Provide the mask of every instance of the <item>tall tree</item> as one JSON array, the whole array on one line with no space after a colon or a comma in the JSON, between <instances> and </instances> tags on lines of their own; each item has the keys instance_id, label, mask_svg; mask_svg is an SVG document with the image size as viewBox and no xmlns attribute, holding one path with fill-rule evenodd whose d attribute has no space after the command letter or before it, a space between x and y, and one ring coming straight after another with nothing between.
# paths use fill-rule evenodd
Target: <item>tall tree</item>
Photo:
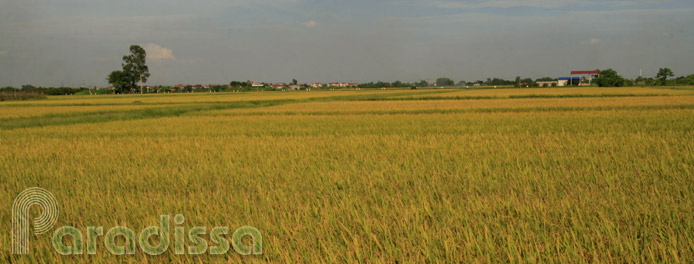
<instances>
[{"instance_id":1,"label":"tall tree","mask_svg":"<svg viewBox=\"0 0 694 264\"><path fill-rule=\"evenodd\" d=\"M140 84L140 93L143 93L142 84L147 81L147 80L150 75L148 68L146 64L146 52L143 48L138 45L131 45L130 50L131 54L129 55L123 56L123 61L122 65L124 72L128 73L132 75L132 80L136 81L139 80ZM130 82L134 86L135 82Z\"/></svg>"},{"instance_id":2,"label":"tall tree","mask_svg":"<svg viewBox=\"0 0 694 264\"><path fill-rule=\"evenodd\" d=\"M115 71L107 76L107 80L115 87L118 92L124 92L128 90L132 91L136 86L139 81L140 85L140 93L143 93L142 85L150 76L146 62L146 53L144 49L138 45L131 45L130 50L131 54L123 56L122 71Z\"/></svg>"},{"instance_id":3,"label":"tall tree","mask_svg":"<svg viewBox=\"0 0 694 264\"><path fill-rule=\"evenodd\" d=\"M667 78L670 77L674 76L674 74L671 69L667 68L660 68L658 73L657 74L656 79L658 79L658 83L661 85L666 85L667 83Z\"/></svg>"}]
</instances>

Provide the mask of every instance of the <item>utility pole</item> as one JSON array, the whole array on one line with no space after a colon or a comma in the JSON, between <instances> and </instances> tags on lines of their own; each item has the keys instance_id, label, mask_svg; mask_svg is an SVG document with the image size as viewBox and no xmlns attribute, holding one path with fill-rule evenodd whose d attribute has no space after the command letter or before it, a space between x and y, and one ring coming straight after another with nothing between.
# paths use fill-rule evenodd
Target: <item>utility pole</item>
<instances>
[{"instance_id":1,"label":"utility pole","mask_svg":"<svg viewBox=\"0 0 694 264\"><path fill-rule=\"evenodd\" d=\"M140 73L140 89L142 95L143 93L143 88L142 77L142 73Z\"/></svg>"}]
</instances>

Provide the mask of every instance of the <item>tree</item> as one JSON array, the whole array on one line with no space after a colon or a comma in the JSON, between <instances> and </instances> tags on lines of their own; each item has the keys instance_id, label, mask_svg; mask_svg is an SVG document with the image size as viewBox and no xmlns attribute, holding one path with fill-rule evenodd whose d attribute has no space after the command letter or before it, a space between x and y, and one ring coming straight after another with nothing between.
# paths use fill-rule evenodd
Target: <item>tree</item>
<instances>
[{"instance_id":1,"label":"tree","mask_svg":"<svg viewBox=\"0 0 694 264\"><path fill-rule=\"evenodd\" d=\"M129 91L130 87L130 83L128 74L127 74L123 71L118 70L110 73L107 78L108 82L114 86L114 92L117 93L123 93Z\"/></svg>"},{"instance_id":2,"label":"tree","mask_svg":"<svg viewBox=\"0 0 694 264\"><path fill-rule=\"evenodd\" d=\"M506 80L498 78L494 78L492 79L488 79L487 85L494 86L512 85L515 83L512 81Z\"/></svg>"},{"instance_id":3,"label":"tree","mask_svg":"<svg viewBox=\"0 0 694 264\"><path fill-rule=\"evenodd\" d=\"M449 79L450 78L441 77L436 80L436 86L453 86L455 84L453 80Z\"/></svg>"},{"instance_id":4,"label":"tree","mask_svg":"<svg viewBox=\"0 0 694 264\"><path fill-rule=\"evenodd\" d=\"M551 77L544 77L536 79L536 81L541 82L546 82L555 81L557 80Z\"/></svg>"},{"instance_id":5,"label":"tree","mask_svg":"<svg viewBox=\"0 0 694 264\"><path fill-rule=\"evenodd\" d=\"M694 74L692 74L685 77L685 84L692 85L694 85Z\"/></svg>"},{"instance_id":6,"label":"tree","mask_svg":"<svg viewBox=\"0 0 694 264\"><path fill-rule=\"evenodd\" d=\"M130 73L132 76L132 80L139 80L140 84L140 93L143 93L142 84L147 81L147 80L150 75L148 68L146 64L146 52L143 48L138 45L131 45L130 50L131 54L123 57L123 67L124 71Z\"/></svg>"},{"instance_id":7,"label":"tree","mask_svg":"<svg viewBox=\"0 0 694 264\"><path fill-rule=\"evenodd\" d=\"M293 85L297 85L298 81L295 79L293 79L292 82Z\"/></svg>"},{"instance_id":8,"label":"tree","mask_svg":"<svg viewBox=\"0 0 694 264\"><path fill-rule=\"evenodd\" d=\"M427 81L423 80L422 80L417 83L416 84L417 87L428 87L429 85Z\"/></svg>"},{"instance_id":9,"label":"tree","mask_svg":"<svg viewBox=\"0 0 694 264\"><path fill-rule=\"evenodd\" d=\"M625 81L623 77L619 75L618 75L616 71L612 69L608 69L606 70L600 71L600 73L599 77L595 79L595 83L600 87L621 87L625 85Z\"/></svg>"},{"instance_id":10,"label":"tree","mask_svg":"<svg viewBox=\"0 0 694 264\"><path fill-rule=\"evenodd\" d=\"M537 83L530 78L526 78L521 80L521 88L522 86L531 87L537 87Z\"/></svg>"},{"instance_id":11,"label":"tree","mask_svg":"<svg viewBox=\"0 0 694 264\"><path fill-rule=\"evenodd\" d=\"M27 91L31 91L35 89L36 89L36 87L32 85L22 85L21 88L22 90Z\"/></svg>"},{"instance_id":12,"label":"tree","mask_svg":"<svg viewBox=\"0 0 694 264\"><path fill-rule=\"evenodd\" d=\"M113 71L107 78L110 84L114 85L119 93L134 89L139 80L140 86L140 93L143 93L142 85L150 76L146 62L146 51L138 45L131 45L130 50L131 54L123 56L122 71Z\"/></svg>"},{"instance_id":13,"label":"tree","mask_svg":"<svg viewBox=\"0 0 694 264\"><path fill-rule=\"evenodd\" d=\"M646 80L643 76L639 76L634 80L635 84L644 84Z\"/></svg>"},{"instance_id":14,"label":"tree","mask_svg":"<svg viewBox=\"0 0 694 264\"><path fill-rule=\"evenodd\" d=\"M694 74L690 74L692 75L685 76L681 76L674 79L674 84L677 85L693 85L694 83Z\"/></svg>"},{"instance_id":15,"label":"tree","mask_svg":"<svg viewBox=\"0 0 694 264\"><path fill-rule=\"evenodd\" d=\"M658 84L661 85L666 85L667 83L667 78L670 77L674 76L674 74L671 69L667 68L660 68L658 73L657 74L656 79L658 79Z\"/></svg>"},{"instance_id":16,"label":"tree","mask_svg":"<svg viewBox=\"0 0 694 264\"><path fill-rule=\"evenodd\" d=\"M391 82L391 87L404 87L407 85L402 85L404 84L400 81L398 80L396 81L392 83Z\"/></svg>"}]
</instances>

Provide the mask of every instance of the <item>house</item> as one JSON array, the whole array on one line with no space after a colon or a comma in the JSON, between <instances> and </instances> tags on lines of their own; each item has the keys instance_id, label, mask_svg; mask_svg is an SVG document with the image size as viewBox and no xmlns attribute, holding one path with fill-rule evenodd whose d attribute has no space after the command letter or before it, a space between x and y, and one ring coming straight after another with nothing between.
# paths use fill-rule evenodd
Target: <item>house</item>
<instances>
[{"instance_id":1,"label":"house","mask_svg":"<svg viewBox=\"0 0 694 264\"><path fill-rule=\"evenodd\" d=\"M286 88L286 84L274 84L272 85L271 86L271 87L277 90L285 89Z\"/></svg>"},{"instance_id":2,"label":"house","mask_svg":"<svg viewBox=\"0 0 694 264\"><path fill-rule=\"evenodd\" d=\"M581 77L561 77L559 78L558 79L557 86L561 87L565 86L574 85L579 85L581 82Z\"/></svg>"},{"instance_id":3,"label":"house","mask_svg":"<svg viewBox=\"0 0 694 264\"><path fill-rule=\"evenodd\" d=\"M557 85L557 81L538 81L535 83L539 86L537 87L552 87Z\"/></svg>"},{"instance_id":4,"label":"house","mask_svg":"<svg viewBox=\"0 0 694 264\"><path fill-rule=\"evenodd\" d=\"M259 83L251 81L250 83L252 87L264 87L265 85L266 84L260 83Z\"/></svg>"}]
</instances>

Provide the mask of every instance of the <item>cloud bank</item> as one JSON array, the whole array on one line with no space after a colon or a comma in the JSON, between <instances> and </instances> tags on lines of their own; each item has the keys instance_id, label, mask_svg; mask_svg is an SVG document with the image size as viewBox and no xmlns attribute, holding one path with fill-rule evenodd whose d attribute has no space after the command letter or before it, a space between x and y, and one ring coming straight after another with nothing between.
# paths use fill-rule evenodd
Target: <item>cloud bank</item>
<instances>
[{"instance_id":1,"label":"cloud bank","mask_svg":"<svg viewBox=\"0 0 694 264\"><path fill-rule=\"evenodd\" d=\"M153 43L148 43L144 48L147 53L147 57L150 59L155 60L175 60L176 58L173 54L173 50L158 45Z\"/></svg>"}]
</instances>

